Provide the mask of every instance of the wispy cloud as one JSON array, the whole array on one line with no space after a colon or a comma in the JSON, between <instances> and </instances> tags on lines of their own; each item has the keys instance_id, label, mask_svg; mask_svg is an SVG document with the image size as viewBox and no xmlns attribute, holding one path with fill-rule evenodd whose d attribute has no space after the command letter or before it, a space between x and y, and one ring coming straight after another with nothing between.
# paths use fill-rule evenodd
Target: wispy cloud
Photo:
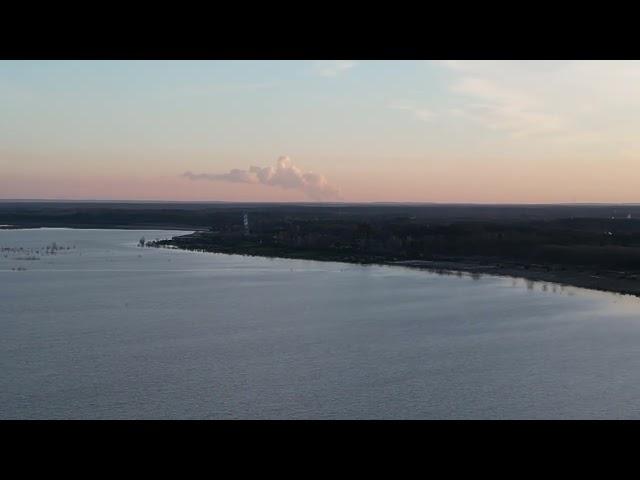
<instances>
[{"instance_id":1,"label":"wispy cloud","mask_svg":"<svg viewBox=\"0 0 640 480\"><path fill-rule=\"evenodd\" d=\"M559 133L567 128L567 121L556 113L546 109L544 105L531 96L521 91L503 87L487 79L479 77L465 77L451 85L451 90L456 93L470 100L460 108L450 110L453 114L473 121L490 129L506 131L517 137L555 133Z\"/></svg>"},{"instance_id":2,"label":"wispy cloud","mask_svg":"<svg viewBox=\"0 0 640 480\"><path fill-rule=\"evenodd\" d=\"M418 119L422 121L432 121L435 115L434 112L430 109L422 107L417 107L407 102L399 102L395 101L397 102L392 102L389 106L389 108L397 110L407 111L411 113Z\"/></svg>"},{"instance_id":3,"label":"wispy cloud","mask_svg":"<svg viewBox=\"0 0 640 480\"><path fill-rule=\"evenodd\" d=\"M277 85L273 82L247 82L245 83L213 83L192 85L179 89L180 93L190 95L223 94L240 93L245 93L259 91L275 87Z\"/></svg>"},{"instance_id":4,"label":"wispy cloud","mask_svg":"<svg viewBox=\"0 0 640 480\"><path fill-rule=\"evenodd\" d=\"M350 70L356 66L357 62L350 60L325 60L321 61L315 61L313 65L314 70L318 75L326 77L335 77L344 73Z\"/></svg>"},{"instance_id":5,"label":"wispy cloud","mask_svg":"<svg viewBox=\"0 0 640 480\"><path fill-rule=\"evenodd\" d=\"M217 174L203 173L196 174L188 171L181 175L191 180L223 181L228 182L262 185L302 191L311 199L324 201L340 199L338 189L329 184L328 180L323 175L310 172L305 172L292 163L289 157L284 156L279 158L275 167L271 166L265 167L251 166L248 170L238 169L233 169L226 173Z\"/></svg>"},{"instance_id":6,"label":"wispy cloud","mask_svg":"<svg viewBox=\"0 0 640 480\"><path fill-rule=\"evenodd\" d=\"M512 137L547 136L557 141L574 142L578 139L598 139L627 137L635 135L634 124L640 104L640 62L596 61L441 61L437 63L453 75L448 88L454 95L455 106L448 111L456 117L466 119L481 127L503 132Z\"/></svg>"}]
</instances>

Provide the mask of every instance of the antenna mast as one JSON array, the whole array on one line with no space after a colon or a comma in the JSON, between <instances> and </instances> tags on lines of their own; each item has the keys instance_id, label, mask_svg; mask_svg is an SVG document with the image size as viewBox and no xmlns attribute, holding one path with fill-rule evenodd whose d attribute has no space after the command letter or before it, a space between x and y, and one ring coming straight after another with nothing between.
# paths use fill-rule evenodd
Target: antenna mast
<instances>
[{"instance_id":1,"label":"antenna mast","mask_svg":"<svg viewBox=\"0 0 640 480\"><path fill-rule=\"evenodd\" d=\"M248 213L245 212L243 218L244 227L244 231L245 235L249 235L250 231L249 228L249 224Z\"/></svg>"}]
</instances>

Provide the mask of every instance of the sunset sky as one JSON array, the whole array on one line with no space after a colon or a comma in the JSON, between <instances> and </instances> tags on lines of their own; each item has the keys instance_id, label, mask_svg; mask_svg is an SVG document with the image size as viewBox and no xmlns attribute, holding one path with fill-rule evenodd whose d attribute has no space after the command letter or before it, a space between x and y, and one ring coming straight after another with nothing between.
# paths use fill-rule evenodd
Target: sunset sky
<instances>
[{"instance_id":1,"label":"sunset sky","mask_svg":"<svg viewBox=\"0 0 640 480\"><path fill-rule=\"evenodd\" d=\"M485 203L640 202L640 61L370 61L0 61L0 199L126 199L131 200L469 202Z\"/></svg>"}]
</instances>

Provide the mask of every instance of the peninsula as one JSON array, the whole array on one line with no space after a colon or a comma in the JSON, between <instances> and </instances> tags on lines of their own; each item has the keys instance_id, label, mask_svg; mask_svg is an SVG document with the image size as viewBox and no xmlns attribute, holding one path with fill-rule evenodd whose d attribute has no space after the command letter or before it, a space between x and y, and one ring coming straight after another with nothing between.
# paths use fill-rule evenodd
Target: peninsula
<instances>
[{"instance_id":1,"label":"peninsula","mask_svg":"<svg viewBox=\"0 0 640 480\"><path fill-rule=\"evenodd\" d=\"M512 276L640 296L640 205L476 205L408 204L297 204L227 203L41 202L0 202L0 224L22 228L39 227L169 229L193 231L164 241L146 242L146 246L175 248L219 253L371 264L398 265L444 272L457 271Z\"/></svg>"}]
</instances>

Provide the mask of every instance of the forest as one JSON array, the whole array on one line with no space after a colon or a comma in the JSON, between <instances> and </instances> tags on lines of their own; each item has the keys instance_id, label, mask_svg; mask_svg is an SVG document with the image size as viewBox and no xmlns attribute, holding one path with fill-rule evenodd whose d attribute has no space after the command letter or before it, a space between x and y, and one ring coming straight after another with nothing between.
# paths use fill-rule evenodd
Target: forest
<instances>
[{"instance_id":1,"label":"forest","mask_svg":"<svg viewBox=\"0 0 640 480\"><path fill-rule=\"evenodd\" d=\"M564 266L608 269L629 272L640 271L640 205L494 205L388 204L305 204L138 202L6 202L0 202L0 224L16 227L145 228L192 230L194 234L177 237L165 243L182 248L233 253L368 262L411 260L437 261L512 262L558 269ZM248 230L244 225L245 214L248 221Z\"/></svg>"}]
</instances>

